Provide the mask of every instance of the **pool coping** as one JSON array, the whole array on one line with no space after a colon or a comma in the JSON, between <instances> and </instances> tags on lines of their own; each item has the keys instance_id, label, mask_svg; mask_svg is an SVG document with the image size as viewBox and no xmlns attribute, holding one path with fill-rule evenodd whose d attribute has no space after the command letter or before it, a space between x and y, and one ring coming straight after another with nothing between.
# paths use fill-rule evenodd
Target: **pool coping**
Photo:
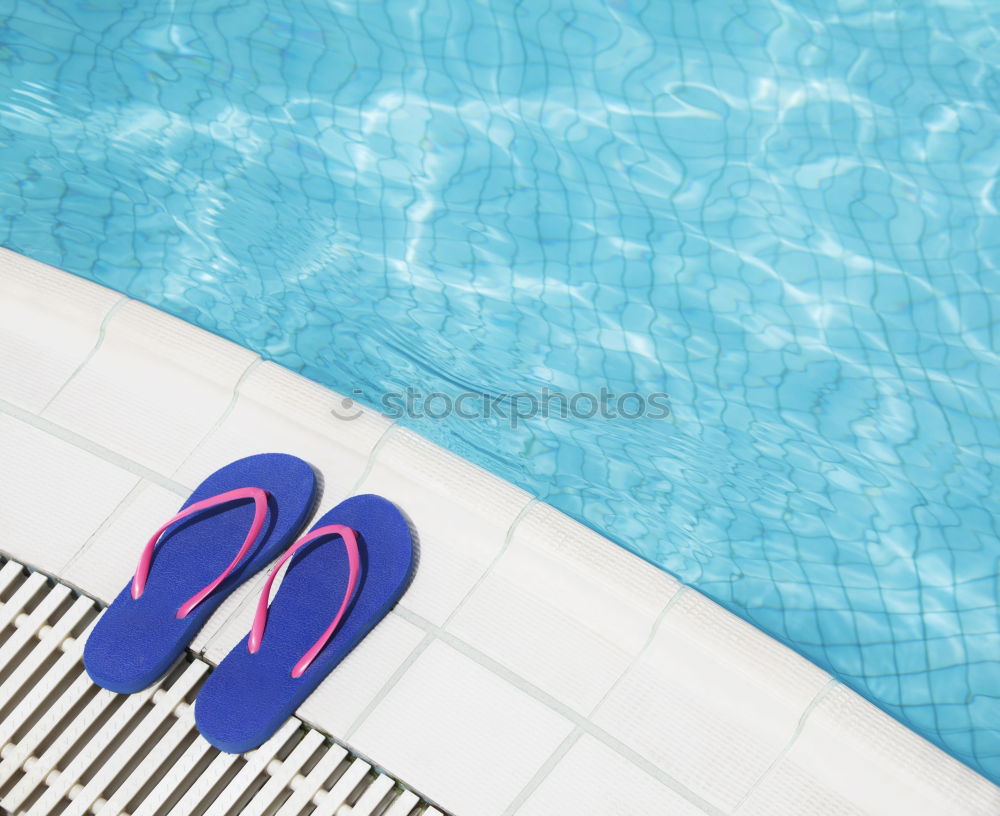
<instances>
[{"instance_id":1,"label":"pool coping","mask_svg":"<svg viewBox=\"0 0 1000 816\"><path fill-rule=\"evenodd\" d=\"M794 652L705 597L525 492L370 410L350 421L333 414L344 397L177 318L60 270L0 248L0 438L9 457L0 485L12 499L0 513L0 550L108 602L128 579L141 541L205 474L235 457L271 448L298 454L315 465L326 483L320 510L355 492L379 492L396 502L409 517L420 541L416 581L393 612L300 709L297 714L459 816L542 816L557 812L710 814L994 814L1000 811L1000 789L914 733ZM215 664L247 630L259 577L226 599L192 646ZM47 505L54 494L65 498L55 515Z\"/></svg>"}]
</instances>

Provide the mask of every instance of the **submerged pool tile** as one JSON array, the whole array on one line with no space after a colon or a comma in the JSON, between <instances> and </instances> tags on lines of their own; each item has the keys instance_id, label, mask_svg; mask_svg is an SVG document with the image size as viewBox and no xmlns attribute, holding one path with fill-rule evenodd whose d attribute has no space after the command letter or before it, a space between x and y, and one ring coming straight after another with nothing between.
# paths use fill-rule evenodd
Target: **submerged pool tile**
<instances>
[{"instance_id":1,"label":"submerged pool tile","mask_svg":"<svg viewBox=\"0 0 1000 816\"><path fill-rule=\"evenodd\" d=\"M165 476L173 472L222 416L229 405L239 378L256 358L254 353L202 331L192 331L190 326L155 309L131 301L124 304L108 322L102 346L74 376L44 412L45 417Z\"/></svg>"},{"instance_id":2,"label":"submerged pool tile","mask_svg":"<svg viewBox=\"0 0 1000 816\"><path fill-rule=\"evenodd\" d=\"M900 524L901 553L919 551L941 530L981 586L948 568L919 580L997 618L997 530L968 535L976 509L995 504L1000 448L996 351L1000 121L996 103L997 3L812 3L582 2L567 4L428 1L417 15L405 0L359 3L176 0L159 5L17 1L6 16L0 89L0 243L160 306L349 395L358 386L372 404L409 386L455 399L464 392L497 396L550 385L567 393L667 391L672 416L649 423L535 416L517 424L448 416L412 421L421 433L542 497L713 597L875 699L890 674L912 712L933 674L893 637L893 616L923 613L920 603L893 605L878 619L862 609L813 603L826 588L816 573L782 581L782 601L819 619L758 603L767 575L815 547L835 546L838 562L870 561L883 585L911 572L906 558L879 560L860 533ZM959 756L976 746L973 765L1000 781L999 722L979 707L996 685L972 670L943 682L912 724ZM11 367L22 405L38 406L89 341L86 337L38 386ZM997 665L995 643L958 624L947 635L963 642L966 666ZM179 458L124 439L120 414L101 438L174 468L192 446L178 433ZM860 634L829 652L813 639L830 621ZM868 508L843 499L843 490L871 496ZM873 468L887 481L912 488L896 491L867 478ZM957 706L966 708L963 731L951 728Z\"/></svg>"}]
</instances>

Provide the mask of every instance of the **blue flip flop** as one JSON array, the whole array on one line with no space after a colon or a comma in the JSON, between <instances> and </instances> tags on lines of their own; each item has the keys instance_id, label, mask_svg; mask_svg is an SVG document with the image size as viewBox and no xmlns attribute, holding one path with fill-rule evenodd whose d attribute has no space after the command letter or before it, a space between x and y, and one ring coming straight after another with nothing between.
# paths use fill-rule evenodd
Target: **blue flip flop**
<instances>
[{"instance_id":1,"label":"blue flip flop","mask_svg":"<svg viewBox=\"0 0 1000 816\"><path fill-rule=\"evenodd\" d=\"M182 506L181 511L155 532L144 548L135 575L99 620L86 642L83 661L93 682L114 692L129 693L144 689L163 675L222 601L234 589L273 560L298 534L313 508L317 489L316 477L309 464L295 456L271 453L247 457L225 466L205 479Z\"/></svg>"},{"instance_id":2,"label":"blue flip flop","mask_svg":"<svg viewBox=\"0 0 1000 816\"><path fill-rule=\"evenodd\" d=\"M251 632L227 654L205 682L195 702L195 720L203 736L218 749L235 754L253 749L270 737L327 675L391 609L403 594L414 571L413 546L407 522L393 503L373 494L349 498L328 512L283 555L270 574L261 594ZM280 567L291 560L274 599L268 606L271 585Z\"/></svg>"}]
</instances>

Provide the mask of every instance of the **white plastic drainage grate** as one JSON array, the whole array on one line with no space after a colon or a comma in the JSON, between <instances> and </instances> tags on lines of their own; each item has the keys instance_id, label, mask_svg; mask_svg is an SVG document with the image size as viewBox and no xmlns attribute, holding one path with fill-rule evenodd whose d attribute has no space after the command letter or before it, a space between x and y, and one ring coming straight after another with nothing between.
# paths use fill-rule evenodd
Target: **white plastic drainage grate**
<instances>
[{"instance_id":1,"label":"white plastic drainage grate","mask_svg":"<svg viewBox=\"0 0 1000 816\"><path fill-rule=\"evenodd\" d=\"M320 732L293 718L261 748L240 756L219 752L197 734L193 717L193 699L212 666L191 654L179 662L162 682L134 695L117 695L92 684L80 660L86 636L101 609L94 600L0 555L0 812L7 814L85 816L234 816L442 816L439 811Z\"/></svg>"}]
</instances>

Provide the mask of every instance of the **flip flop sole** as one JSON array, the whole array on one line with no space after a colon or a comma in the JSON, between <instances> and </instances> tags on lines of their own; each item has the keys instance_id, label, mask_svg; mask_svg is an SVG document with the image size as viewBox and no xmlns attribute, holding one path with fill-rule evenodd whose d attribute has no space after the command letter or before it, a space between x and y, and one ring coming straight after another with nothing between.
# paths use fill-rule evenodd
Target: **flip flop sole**
<instances>
[{"instance_id":1,"label":"flip flop sole","mask_svg":"<svg viewBox=\"0 0 1000 816\"><path fill-rule=\"evenodd\" d=\"M176 615L182 604L217 578L235 558L254 520L254 504L245 502L227 504L207 509L174 524L164 533L155 549L145 586L139 598L133 598L131 581L105 611L84 646L84 664L94 683L121 694L139 691L156 681L173 663L228 594L275 558L294 540L313 508L317 487L315 474L307 462L287 454L260 454L235 461L210 475L190 496L181 509L235 489L253 487L268 491L267 514L263 527L252 546L228 576L181 620Z\"/></svg>"},{"instance_id":2,"label":"flip flop sole","mask_svg":"<svg viewBox=\"0 0 1000 816\"><path fill-rule=\"evenodd\" d=\"M250 653L248 646L249 634L235 646L208 678L196 701L195 716L198 727L208 741L223 751L238 753L254 749L272 735L314 689L395 605L411 580L414 566L414 552L410 531L402 514L390 501L372 494L349 498L318 519L312 530L335 524L351 528L357 535L360 564L358 583L344 618L335 633L299 678L292 677L292 669L328 627L344 597L349 575L348 556L340 537L329 537L306 544L290 559L283 580L272 601L258 652Z\"/></svg>"}]
</instances>

